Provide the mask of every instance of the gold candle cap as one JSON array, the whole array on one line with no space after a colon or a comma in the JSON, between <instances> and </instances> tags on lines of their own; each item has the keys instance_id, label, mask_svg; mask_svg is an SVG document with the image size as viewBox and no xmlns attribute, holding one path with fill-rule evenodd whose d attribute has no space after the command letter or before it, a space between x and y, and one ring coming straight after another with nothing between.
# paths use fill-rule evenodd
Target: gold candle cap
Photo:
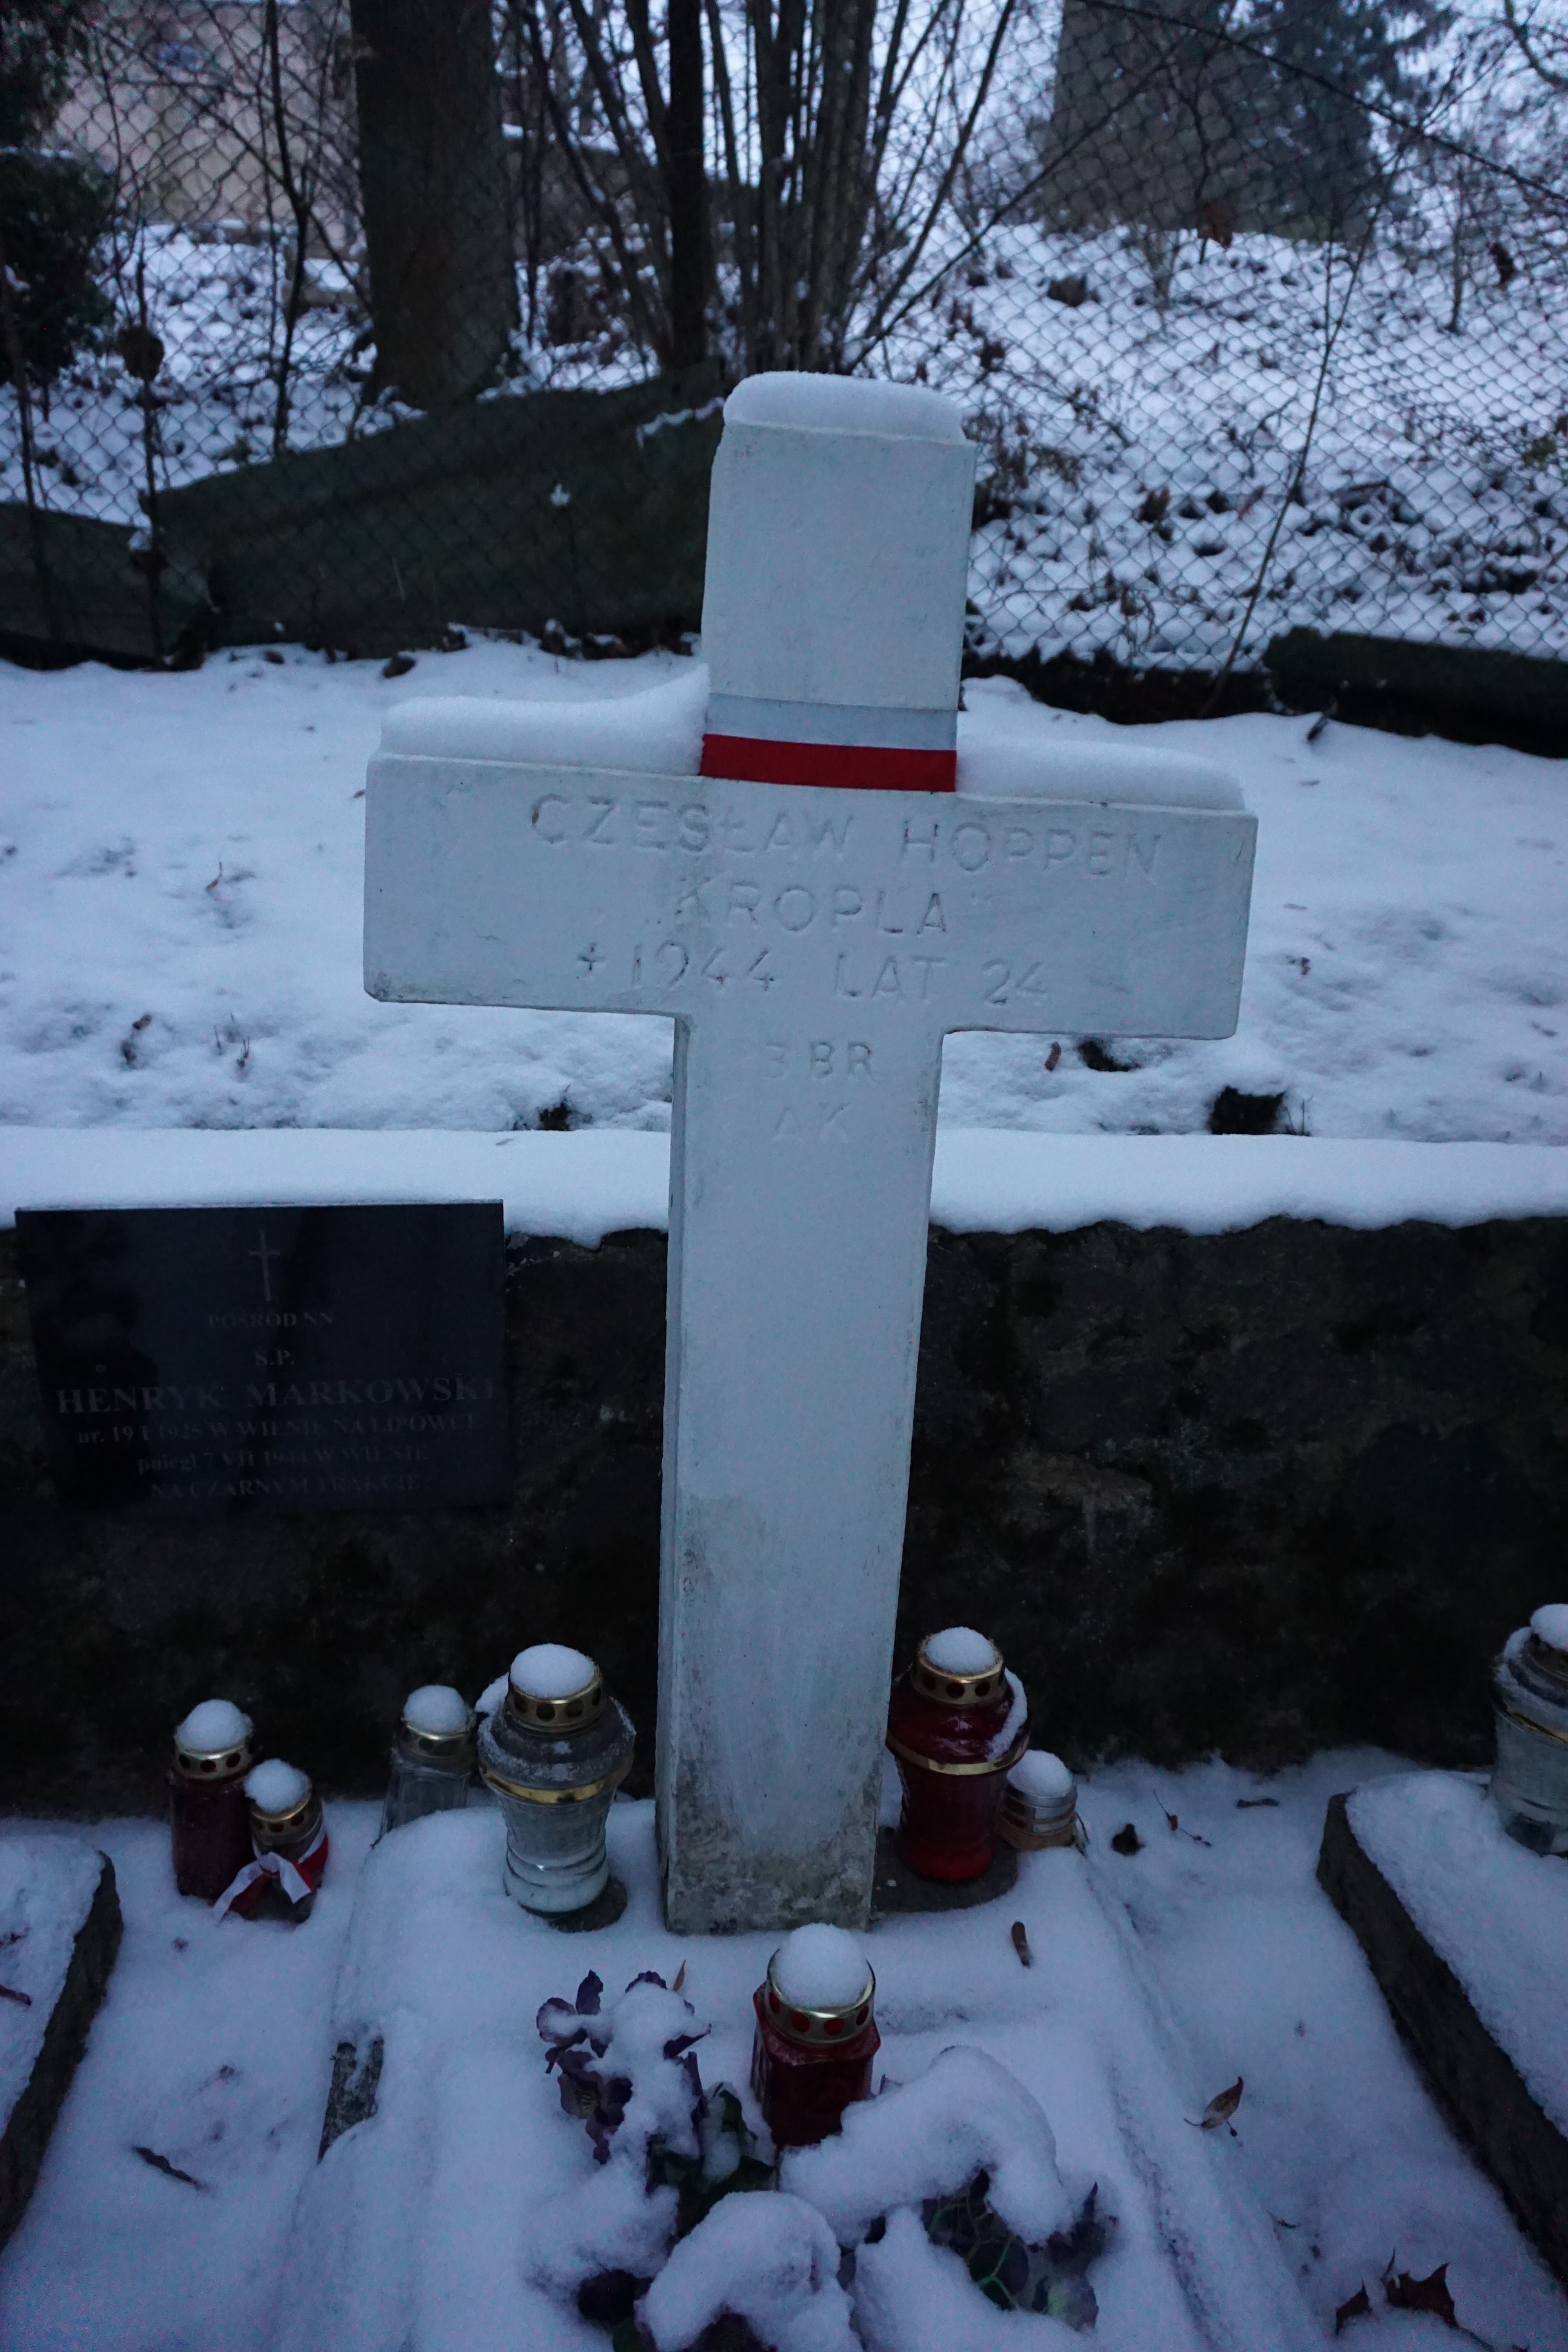
<instances>
[{"instance_id":1,"label":"gold candle cap","mask_svg":"<svg viewBox=\"0 0 1568 2352\"><path fill-rule=\"evenodd\" d=\"M990 1639L966 1627L956 1627L926 1637L920 1645L911 1672L913 1686L923 1695L957 1708L992 1704L1007 1691L1002 1654Z\"/></svg>"},{"instance_id":2,"label":"gold candle cap","mask_svg":"<svg viewBox=\"0 0 1568 2352\"><path fill-rule=\"evenodd\" d=\"M318 1801L309 1775L276 1758L255 1766L247 1777L246 1787L254 1828L275 1843L302 1824Z\"/></svg>"},{"instance_id":3,"label":"gold candle cap","mask_svg":"<svg viewBox=\"0 0 1568 2352\"><path fill-rule=\"evenodd\" d=\"M605 1705L604 1682L596 1663L584 1653L556 1643L543 1643L521 1651L510 1664L506 1708L514 1721L558 1735L584 1727L600 1715Z\"/></svg>"},{"instance_id":4,"label":"gold candle cap","mask_svg":"<svg viewBox=\"0 0 1568 2352\"><path fill-rule=\"evenodd\" d=\"M478 1717L453 1686L426 1685L416 1689L405 1701L399 1727L399 1742L407 1756L439 1761L455 1761L472 1748Z\"/></svg>"},{"instance_id":5,"label":"gold candle cap","mask_svg":"<svg viewBox=\"0 0 1568 2352\"><path fill-rule=\"evenodd\" d=\"M1529 1649L1532 1663L1554 1676L1568 1680L1568 1602L1543 1605L1533 1612L1529 1626Z\"/></svg>"},{"instance_id":6,"label":"gold candle cap","mask_svg":"<svg viewBox=\"0 0 1568 2352\"><path fill-rule=\"evenodd\" d=\"M781 1950L775 1950L768 1963L763 1999L770 2022L788 2039L805 2045L826 2048L851 2041L871 2020L875 1992L875 1975L868 1963L864 1985L854 1999L841 2004L808 2004L790 2000L779 1987L775 1971Z\"/></svg>"},{"instance_id":7,"label":"gold candle cap","mask_svg":"<svg viewBox=\"0 0 1568 2352\"><path fill-rule=\"evenodd\" d=\"M174 1730L174 1760L177 1770L194 1780L217 1781L233 1778L249 1769L253 1761L253 1726L249 1717L229 1701L212 1699L198 1704Z\"/></svg>"}]
</instances>

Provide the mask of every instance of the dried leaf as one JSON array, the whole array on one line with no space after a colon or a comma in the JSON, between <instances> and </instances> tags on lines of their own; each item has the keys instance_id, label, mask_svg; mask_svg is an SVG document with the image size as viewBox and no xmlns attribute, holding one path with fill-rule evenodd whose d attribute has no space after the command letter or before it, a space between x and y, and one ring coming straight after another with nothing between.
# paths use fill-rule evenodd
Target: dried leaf
<instances>
[{"instance_id":1,"label":"dried leaf","mask_svg":"<svg viewBox=\"0 0 1568 2352\"><path fill-rule=\"evenodd\" d=\"M579 1985L575 1997L576 2011L582 2015L596 2015L600 2012L603 1990L603 1983L596 1972L590 1970Z\"/></svg>"},{"instance_id":2,"label":"dried leaf","mask_svg":"<svg viewBox=\"0 0 1568 2352\"><path fill-rule=\"evenodd\" d=\"M1342 2332L1350 2320L1362 2315L1370 2315L1372 2307L1364 2284L1336 2309L1334 2331L1336 2336Z\"/></svg>"},{"instance_id":3,"label":"dried leaf","mask_svg":"<svg viewBox=\"0 0 1568 2352\"><path fill-rule=\"evenodd\" d=\"M1236 2083L1212 2098L1198 2119L1186 2119L1199 2128L1210 2131L1228 2123L1239 2106L1244 2088L1244 2079L1238 2076Z\"/></svg>"},{"instance_id":4,"label":"dried leaf","mask_svg":"<svg viewBox=\"0 0 1568 2352\"><path fill-rule=\"evenodd\" d=\"M1058 1066L1061 1058L1061 1048L1059 1041L1054 1041L1046 1057L1044 1066L1047 1072L1054 1072Z\"/></svg>"},{"instance_id":5,"label":"dried leaf","mask_svg":"<svg viewBox=\"0 0 1568 2352\"><path fill-rule=\"evenodd\" d=\"M670 1988L673 1992L679 1993L682 1991L686 1978L687 1962L683 1959Z\"/></svg>"},{"instance_id":6,"label":"dried leaf","mask_svg":"<svg viewBox=\"0 0 1568 2352\"><path fill-rule=\"evenodd\" d=\"M1033 1958L1025 1925L1022 1921L1015 1921L1010 1931L1012 1943L1022 1964L1026 1968L1033 1965Z\"/></svg>"},{"instance_id":7,"label":"dried leaf","mask_svg":"<svg viewBox=\"0 0 1568 2352\"><path fill-rule=\"evenodd\" d=\"M185 2171L173 2164L169 2159L149 2147L134 2144L132 2150L145 2164L170 2178L199 2190L205 2189L205 2185Z\"/></svg>"},{"instance_id":8,"label":"dried leaf","mask_svg":"<svg viewBox=\"0 0 1568 2352\"><path fill-rule=\"evenodd\" d=\"M0 1984L0 1997L18 2004L30 2007L33 2003L31 1995L22 1990Z\"/></svg>"},{"instance_id":9,"label":"dried leaf","mask_svg":"<svg viewBox=\"0 0 1568 2352\"><path fill-rule=\"evenodd\" d=\"M1223 250L1228 250L1233 241L1236 228L1235 215L1229 205L1221 197L1211 197L1201 203L1198 208L1198 225L1200 235L1218 244Z\"/></svg>"},{"instance_id":10,"label":"dried leaf","mask_svg":"<svg viewBox=\"0 0 1568 2352\"><path fill-rule=\"evenodd\" d=\"M1242 1798L1236 1801L1237 1809L1240 1810L1271 1808L1278 1809L1279 1801L1271 1797Z\"/></svg>"},{"instance_id":11,"label":"dried leaf","mask_svg":"<svg viewBox=\"0 0 1568 2352\"><path fill-rule=\"evenodd\" d=\"M1123 1856L1130 1856L1141 1851L1143 1843L1133 1823L1129 1822L1110 1838L1111 1848Z\"/></svg>"},{"instance_id":12,"label":"dried leaf","mask_svg":"<svg viewBox=\"0 0 1568 2352\"><path fill-rule=\"evenodd\" d=\"M1168 1827L1173 1834L1179 1833L1205 1847L1211 1847L1212 1842L1199 1833L1182 1828L1178 1816L1167 1809L1165 1814Z\"/></svg>"},{"instance_id":13,"label":"dried leaf","mask_svg":"<svg viewBox=\"0 0 1568 2352\"><path fill-rule=\"evenodd\" d=\"M143 323L131 320L122 326L115 340L115 348L128 372L145 385L151 384L162 369L166 349L158 334Z\"/></svg>"},{"instance_id":14,"label":"dried leaf","mask_svg":"<svg viewBox=\"0 0 1568 2352\"><path fill-rule=\"evenodd\" d=\"M1439 2264L1426 2278L1419 2279L1407 2273L1385 2276L1384 2283L1388 2303L1393 2308L1435 2314L1449 2327L1458 2330L1459 2326L1451 2294L1446 2281L1447 2263Z\"/></svg>"}]
</instances>

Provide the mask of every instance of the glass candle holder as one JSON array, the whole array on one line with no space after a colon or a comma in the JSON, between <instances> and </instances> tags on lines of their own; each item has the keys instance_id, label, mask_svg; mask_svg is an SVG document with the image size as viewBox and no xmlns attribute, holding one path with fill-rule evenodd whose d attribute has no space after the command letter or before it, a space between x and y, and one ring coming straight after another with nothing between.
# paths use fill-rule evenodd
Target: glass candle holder
<instances>
[{"instance_id":1,"label":"glass candle holder","mask_svg":"<svg viewBox=\"0 0 1568 2352\"><path fill-rule=\"evenodd\" d=\"M1489 1786L1490 1799L1508 1834L1534 1853L1568 1856L1568 1604L1552 1604L1536 1611L1530 1624L1512 1634L1493 1666L1497 1760Z\"/></svg>"},{"instance_id":2,"label":"glass candle holder","mask_svg":"<svg viewBox=\"0 0 1568 2352\"><path fill-rule=\"evenodd\" d=\"M875 1977L853 1939L843 1930L811 1927L797 1931L771 1957L764 1983L755 1990L752 2086L777 2148L813 2145L837 2130L847 2105L870 2095L872 2063L881 2042L874 2015ZM801 1999L801 1990L816 1990L805 1977L792 1978L791 1964L800 1938L840 1938L847 1957L852 1948L856 1966L828 1989L847 1996L836 2000Z\"/></svg>"},{"instance_id":3,"label":"glass candle holder","mask_svg":"<svg viewBox=\"0 0 1568 2352\"><path fill-rule=\"evenodd\" d=\"M505 1890L524 1908L546 1916L571 1914L595 1901L609 1881L605 1828L613 1794L631 1765L636 1735L623 1706L606 1693L595 1662L579 1652L546 1643L521 1652L510 1668L506 1698L480 1722L478 1743L480 1774L499 1801L506 1822Z\"/></svg>"},{"instance_id":4,"label":"glass candle holder","mask_svg":"<svg viewBox=\"0 0 1568 2352\"><path fill-rule=\"evenodd\" d=\"M251 1856L249 1812L243 1780L254 1762L252 1721L229 1701L215 1699L200 1703L175 1729L173 1763L168 1774L173 1865L179 1893L215 1902Z\"/></svg>"},{"instance_id":5,"label":"glass candle holder","mask_svg":"<svg viewBox=\"0 0 1568 2352\"><path fill-rule=\"evenodd\" d=\"M475 1759L475 1717L456 1689L447 1685L423 1685L408 1696L390 1754L388 1787L384 1805L382 1834L431 1813L467 1806Z\"/></svg>"},{"instance_id":6,"label":"glass candle holder","mask_svg":"<svg viewBox=\"0 0 1568 2352\"><path fill-rule=\"evenodd\" d=\"M894 1684L886 1739L900 1772L904 1801L894 1843L900 1859L916 1874L943 1883L964 1883L984 1874L994 1855L997 1814L1006 1774L1028 1746L1027 1708L1022 1687L1006 1671L1000 1653L987 1638L967 1628L951 1628L922 1642L912 1666Z\"/></svg>"},{"instance_id":7,"label":"glass candle holder","mask_svg":"<svg viewBox=\"0 0 1568 2352\"><path fill-rule=\"evenodd\" d=\"M327 1864L330 1845L321 1801L307 1774L274 1758L254 1768L245 1781L248 1801L251 1858L220 1896L216 1910L247 1918L275 1918L298 1926L309 1917Z\"/></svg>"},{"instance_id":8,"label":"glass candle holder","mask_svg":"<svg viewBox=\"0 0 1568 2352\"><path fill-rule=\"evenodd\" d=\"M1076 1782L1070 1769L1056 1755L1042 1749L1029 1749L1011 1769L1005 1778L996 1822L997 1837L1016 1849L1029 1852L1082 1843L1078 1816Z\"/></svg>"}]
</instances>

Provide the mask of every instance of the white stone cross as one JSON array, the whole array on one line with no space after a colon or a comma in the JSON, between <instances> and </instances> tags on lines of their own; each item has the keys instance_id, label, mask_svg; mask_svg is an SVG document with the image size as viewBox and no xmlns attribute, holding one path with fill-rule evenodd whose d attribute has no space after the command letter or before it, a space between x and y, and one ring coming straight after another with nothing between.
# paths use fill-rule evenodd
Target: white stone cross
<instances>
[{"instance_id":1,"label":"white stone cross","mask_svg":"<svg viewBox=\"0 0 1568 2352\"><path fill-rule=\"evenodd\" d=\"M922 778L952 741L972 452L952 436L799 426L788 401L770 425L760 378L732 397L715 478L704 645L712 667L708 764L839 761L877 790L391 751L372 762L367 796L366 987L384 999L665 1014L675 1021L658 1767L658 1822L668 1924L682 1933L866 1919L901 1553L942 1048L952 1030L1218 1037L1235 1028L1256 828L1242 811L887 788L874 763L905 751ZM879 543L844 586L824 552L859 521ZM787 515L744 494L769 466L789 492ZM910 649L888 613L922 644L923 673L887 687ZM920 577L900 576L911 533L935 539ZM748 443L772 433L763 463L747 472ZM922 495L888 520L912 474ZM836 402L883 388L834 383ZM754 627L736 604L762 589Z\"/></svg>"}]
</instances>

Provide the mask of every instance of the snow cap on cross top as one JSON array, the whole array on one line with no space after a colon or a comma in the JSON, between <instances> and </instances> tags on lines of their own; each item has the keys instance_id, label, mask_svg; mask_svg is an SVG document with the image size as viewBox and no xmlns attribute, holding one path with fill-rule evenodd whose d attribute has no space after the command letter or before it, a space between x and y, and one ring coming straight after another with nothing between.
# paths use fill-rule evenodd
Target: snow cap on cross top
<instances>
[{"instance_id":1,"label":"snow cap on cross top","mask_svg":"<svg viewBox=\"0 0 1568 2352\"><path fill-rule=\"evenodd\" d=\"M956 779L956 724L975 457L956 404L927 388L807 373L751 376L729 396L711 480L702 635L710 682L701 766L704 774L784 784L952 792Z\"/></svg>"}]
</instances>

